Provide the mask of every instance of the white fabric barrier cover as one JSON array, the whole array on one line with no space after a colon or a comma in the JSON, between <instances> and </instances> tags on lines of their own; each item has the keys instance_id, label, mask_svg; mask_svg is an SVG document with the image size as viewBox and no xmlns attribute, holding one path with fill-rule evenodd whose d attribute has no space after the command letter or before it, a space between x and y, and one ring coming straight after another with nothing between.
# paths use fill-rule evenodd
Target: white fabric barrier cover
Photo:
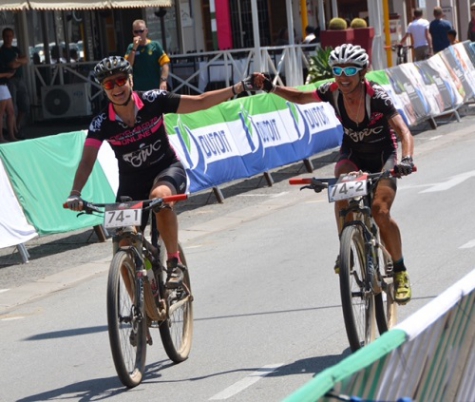
<instances>
[{"instance_id":1,"label":"white fabric barrier cover","mask_svg":"<svg viewBox=\"0 0 475 402\"><path fill-rule=\"evenodd\" d=\"M2 208L0 208L0 248L15 246L19 244L27 242L38 235L34 227L29 224L26 218L14 192L3 164L0 159L0 191Z\"/></svg>"}]
</instances>

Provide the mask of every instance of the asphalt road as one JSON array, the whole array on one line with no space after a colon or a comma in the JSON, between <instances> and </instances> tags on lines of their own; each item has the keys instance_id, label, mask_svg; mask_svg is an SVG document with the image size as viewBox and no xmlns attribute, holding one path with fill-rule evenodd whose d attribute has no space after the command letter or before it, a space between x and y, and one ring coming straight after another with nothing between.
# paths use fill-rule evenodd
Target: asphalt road
<instances>
[{"instance_id":1,"label":"asphalt road","mask_svg":"<svg viewBox=\"0 0 475 402\"><path fill-rule=\"evenodd\" d=\"M105 303L106 277L111 248L110 241L99 244L89 231L39 239L36 245L28 245L32 260L26 265L18 264L18 256L6 252L1 258L5 263L0 270L0 402L20 401L25 402L56 400L88 401L110 399L117 401L147 401L158 397L172 402L221 400L234 401L280 401L321 371L349 355L341 312L337 279L332 270L338 247L332 208L324 195L288 186L288 178L305 173L303 166L294 165L273 173L275 184L269 188L261 177L223 187L225 204L218 204L212 193L197 194L181 206L181 236L190 266L194 296L195 328L191 358L176 366L166 358L157 333L152 334L155 343L148 351L145 383L132 390L126 391L117 379L111 360L107 335ZM436 130L417 132L415 158L419 172L400 181L393 213L402 228L405 254L414 288L414 299L398 313L401 321L473 269L474 247L473 219L468 215L474 194L472 157L474 116L466 116L460 123L452 122ZM313 175L331 175L334 152L329 152L323 158Z\"/></svg>"}]
</instances>

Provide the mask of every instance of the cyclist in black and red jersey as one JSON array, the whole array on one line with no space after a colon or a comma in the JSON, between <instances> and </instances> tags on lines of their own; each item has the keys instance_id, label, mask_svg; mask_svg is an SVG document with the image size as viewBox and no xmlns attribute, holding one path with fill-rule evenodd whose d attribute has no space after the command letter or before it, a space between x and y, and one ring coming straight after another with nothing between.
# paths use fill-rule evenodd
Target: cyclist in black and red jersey
<instances>
[{"instance_id":1,"label":"cyclist in black and red jersey","mask_svg":"<svg viewBox=\"0 0 475 402\"><path fill-rule=\"evenodd\" d=\"M409 129L396 109L387 93L380 85L366 80L365 75L369 62L368 54L359 46L345 44L333 49L328 60L336 81L322 84L316 91L304 92L288 87L276 86L263 74L254 75L251 80L258 88L271 92L293 103L304 104L323 101L330 103L343 127L344 133L339 157L335 167L335 176L360 170L373 173L394 168L401 176L410 174L413 169L413 139ZM400 232L398 226L389 213L396 194L396 179L381 179L376 190L373 205L373 214L376 222L380 229L381 236L394 261L395 283L395 300L403 305L410 300L412 291L403 258ZM402 152L401 163L397 163L397 135L401 142ZM345 201L340 201L335 204L337 217ZM339 271L339 259L334 270Z\"/></svg>"},{"instance_id":2,"label":"cyclist in black and red jersey","mask_svg":"<svg viewBox=\"0 0 475 402\"><path fill-rule=\"evenodd\" d=\"M183 166L169 141L164 125L164 113L190 113L206 109L218 104L245 90L251 90L250 77L229 87L194 96L174 94L160 89L138 92L133 91L132 67L123 57L113 56L102 60L94 68L95 79L103 88L109 101L107 108L93 118L89 128L83 151L82 157L75 176L71 192L66 202L70 209L77 210L81 208L81 192L92 170L103 140L109 142L118 160L119 176L119 186L117 194L117 201L122 196L128 196L135 200L166 197L175 194L184 194L187 188L187 176ZM178 247L178 226L177 217L173 209L165 209L156 215L157 227L166 247L168 255L167 266L168 270L167 287L174 288L179 287L183 279L183 271L187 268L181 263Z\"/></svg>"}]
</instances>

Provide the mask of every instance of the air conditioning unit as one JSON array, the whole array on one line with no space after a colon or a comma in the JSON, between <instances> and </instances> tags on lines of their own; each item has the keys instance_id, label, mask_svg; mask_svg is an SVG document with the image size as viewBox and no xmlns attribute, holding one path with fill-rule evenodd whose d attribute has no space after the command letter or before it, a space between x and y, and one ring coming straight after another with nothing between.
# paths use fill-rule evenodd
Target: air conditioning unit
<instances>
[{"instance_id":1,"label":"air conditioning unit","mask_svg":"<svg viewBox=\"0 0 475 402\"><path fill-rule=\"evenodd\" d=\"M49 119L73 117L88 116L92 114L89 90L90 87L88 83L76 83L78 84L58 85L56 86L42 87L42 107L44 119Z\"/></svg>"}]
</instances>

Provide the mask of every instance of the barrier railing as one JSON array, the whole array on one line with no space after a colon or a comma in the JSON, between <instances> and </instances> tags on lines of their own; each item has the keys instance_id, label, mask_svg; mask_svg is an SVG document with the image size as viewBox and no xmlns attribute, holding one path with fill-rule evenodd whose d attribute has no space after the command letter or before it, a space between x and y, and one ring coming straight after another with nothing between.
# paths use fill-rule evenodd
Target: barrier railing
<instances>
[{"instance_id":1,"label":"barrier railing","mask_svg":"<svg viewBox=\"0 0 475 402\"><path fill-rule=\"evenodd\" d=\"M473 319L475 312L475 269L444 292L394 328L386 333L374 342L366 346L336 365L325 370L305 385L286 398L284 402L303 402L347 400L351 397L374 401L396 401L404 397L419 401L472 401L475 394L475 323Z\"/></svg>"}]
</instances>

